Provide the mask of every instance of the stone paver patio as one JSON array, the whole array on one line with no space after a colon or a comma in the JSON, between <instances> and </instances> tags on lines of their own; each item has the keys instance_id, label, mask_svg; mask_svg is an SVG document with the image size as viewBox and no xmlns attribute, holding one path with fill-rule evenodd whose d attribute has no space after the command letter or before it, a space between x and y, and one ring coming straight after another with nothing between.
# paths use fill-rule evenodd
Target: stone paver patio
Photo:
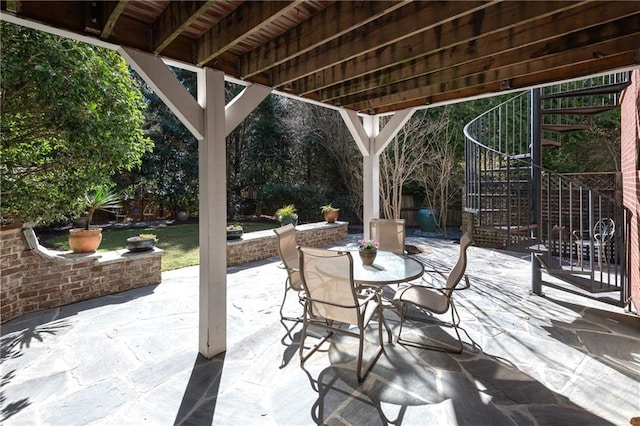
<instances>
[{"instance_id":1,"label":"stone paver patio","mask_svg":"<svg viewBox=\"0 0 640 426\"><path fill-rule=\"evenodd\" d=\"M300 367L297 351L301 325L280 322L278 311L285 277L276 257L228 269L228 351L208 361L198 354L198 267L164 272L161 284L24 316L2 325L2 379L0 383L0 422L6 425L208 425L366 425L389 424L420 425L624 425L640 413L640 319L610 305L545 285L545 297L529 296L530 268L527 255L470 247L468 270L473 287L457 294L465 351L460 356L388 344L369 377L359 386L354 374L354 339L337 338ZM406 242L426 250L420 257L433 264L451 266L457 258L458 246L450 241L409 237ZM389 309L384 313L397 334L397 315ZM353 235L341 247L354 247L359 235ZM543 280L554 284L555 280L543 274ZM294 303L287 307L291 312L299 307Z\"/></svg>"}]
</instances>

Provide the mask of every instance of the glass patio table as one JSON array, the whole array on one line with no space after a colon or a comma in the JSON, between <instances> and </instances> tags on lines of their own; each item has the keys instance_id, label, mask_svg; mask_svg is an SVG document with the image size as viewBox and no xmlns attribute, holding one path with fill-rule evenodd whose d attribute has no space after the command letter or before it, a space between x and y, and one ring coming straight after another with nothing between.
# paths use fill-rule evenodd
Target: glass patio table
<instances>
[{"instance_id":1,"label":"glass patio table","mask_svg":"<svg viewBox=\"0 0 640 426\"><path fill-rule=\"evenodd\" d=\"M420 277L424 274L424 266L416 260L410 257L386 251L379 251L372 265L363 265L358 252L352 253L353 261L353 274L354 282L360 285L374 287L372 286L382 287L386 285L395 284L411 281ZM381 319L383 324L387 331L389 342L392 342L392 330L383 314ZM392 303L387 300L383 300L383 309L394 309Z\"/></svg>"},{"instance_id":2,"label":"glass patio table","mask_svg":"<svg viewBox=\"0 0 640 426\"><path fill-rule=\"evenodd\" d=\"M411 281L420 277L424 274L424 266L416 260L410 257L385 251L378 251L377 255L373 264L369 266L362 263L357 252L352 253L353 261L353 269L354 281L359 284L381 286Z\"/></svg>"}]
</instances>

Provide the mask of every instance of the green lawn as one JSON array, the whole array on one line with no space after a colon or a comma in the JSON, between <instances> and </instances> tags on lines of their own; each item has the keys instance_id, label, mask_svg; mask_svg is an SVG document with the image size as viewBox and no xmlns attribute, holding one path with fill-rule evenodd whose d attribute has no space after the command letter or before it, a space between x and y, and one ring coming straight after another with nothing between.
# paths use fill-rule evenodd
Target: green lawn
<instances>
[{"instance_id":1,"label":"green lawn","mask_svg":"<svg viewBox=\"0 0 640 426\"><path fill-rule=\"evenodd\" d=\"M147 228L112 230L103 230L103 239L98 252L117 250L125 248L127 238L143 233L151 233L156 235L158 239L157 246L165 251L162 261L162 270L165 271L199 264L198 224L181 224L177 225ZM274 228L278 226L277 224L248 222L242 223L245 233ZM60 250L69 250L67 235L62 235L46 240L46 244Z\"/></svg>"}]
</instances>

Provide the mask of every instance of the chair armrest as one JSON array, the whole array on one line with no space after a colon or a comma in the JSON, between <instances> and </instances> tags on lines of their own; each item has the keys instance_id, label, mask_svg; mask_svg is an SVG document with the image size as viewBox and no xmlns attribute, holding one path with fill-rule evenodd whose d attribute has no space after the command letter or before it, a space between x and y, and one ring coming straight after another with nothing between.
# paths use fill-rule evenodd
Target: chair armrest
<instances>
[{"instance_id":1,"label":"chair armrest","mask_svg":"<svg viewBox=\"0 0 640 426\"><path fill-rule=\"evenodd\" d=\"M470 282L467 274L466 273L463 277L465 284L464 282L464 286L460 286L460 283L453 288L453 291L464 290L469 289L470 287Z\"/></svg>"},{"instance_id":2,"label":"chair armrest","mask_svg":"<svg viewBox=\"0 0 640 426\"><path fill-rule=\"evenodd\" d=\"M407 286L400 289L396 292L396 297L395 295L394 300L402 297L403 294L410 289L415 288L419 288L433 290L438 292L441 293L446 296L445 288L441 288L437 287L427 286L419 284L413 284L408 286Z\"/></svg>"},{"instance_id":3,"label":"chair armrest","mask_svg":"<svg viewBox=\"0 0 640 426\"><path fill-rule=\"evenodd\" d=\"M587 240L591 239L590 235L590 231L588 230L573 230L572 233L576 241L577 242ZM596 233L593 238L596 240L600 237L600 233Z\"/></svg>"},{"instance_id":4,"label":"chair armrest","mask_svg":"<svg viewBox=\"0 0 640 426\"><path fill-rule=\"evenodd\" d=\"M425 274L421 278L422 282L429 283L427 277L431 278L431 282L436 281L443 285L446 283L447 277L446 273L444 271L436 270L424 270ZM436 289L440 287L434 287L431 285L426 285L425 287L433 288ZM437 276L432 275L437 273Z\"/></svg>"},{"instance_id":5,"label":"chair armrest","mask_svg":"<svg viewBox=\"0 0 640 426\"><path fill-rule=\"evenodd\" d=\"M278 268L293 272L297 272L300 270L297 268L289 268L283 263L279 263L281 264L277 265Z\"/></svg>"}]
</instances>

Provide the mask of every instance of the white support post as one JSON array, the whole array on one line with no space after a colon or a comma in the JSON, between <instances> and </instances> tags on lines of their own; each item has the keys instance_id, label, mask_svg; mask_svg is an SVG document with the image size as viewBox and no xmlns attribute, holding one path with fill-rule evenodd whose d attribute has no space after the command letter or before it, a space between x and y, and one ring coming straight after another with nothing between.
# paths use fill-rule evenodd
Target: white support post
<instances>
[{"instance_id":1,"label":"white support post","mask_svg":"<svg viewBox=\"0 0 640 426\"><path fill-rule=\"evenodd\" d=\"M363 116L363 126L368 136L368 149L369 155L363 157L363 218L364 238L370 239L370 233L369 224L371 220L380 217L380 177L379 154L375 152L375 140L379 133L379 116L371 115Z\"/></svg>"},{"instance_id":2,"label":"white support post","mask_svg":"<svg viewBox=\"0 0 640 426\"><path fill-rule=\"evenodd\" d=\"M198 101L205 111L205 126L204 139L199 140L199 231L200 265L199 317L199 352L208 359L226 350L226 270L227 266L226 251L226 130L224 73L206 68L198 74Z\"/></svg>"},{"instance_id":3,"label":"white support post","mask_svg":"<svg viewBox=\"0 0 640 426\"><path fill-rule=\"evenodd\" d=\"M364 115L361 122L355 111L342 109L340 113L363 156L363 212L364 238L370 238L369 225L371 220L380 217L380 172L379 159L380 155L402 127L411 117L415 110L408 109L397 112L380 131L380 115Z\"/></svg>"},{"instance_id":4,"label":"white support post","mask_svg":"<svg viewBox=\"0 0 640 426\"><path fill-rule=\"evenodd\" d=\"M199 237L200 255L199 330L199 352L208 359L226 350L226 168L226 137L272 90L264 86L250 85L225 107L225 82L223 73L209 69L198 69L198 101L194 99L158 56L122 47L119 52L199 141Z\"/></svg>"}]
</instances>

